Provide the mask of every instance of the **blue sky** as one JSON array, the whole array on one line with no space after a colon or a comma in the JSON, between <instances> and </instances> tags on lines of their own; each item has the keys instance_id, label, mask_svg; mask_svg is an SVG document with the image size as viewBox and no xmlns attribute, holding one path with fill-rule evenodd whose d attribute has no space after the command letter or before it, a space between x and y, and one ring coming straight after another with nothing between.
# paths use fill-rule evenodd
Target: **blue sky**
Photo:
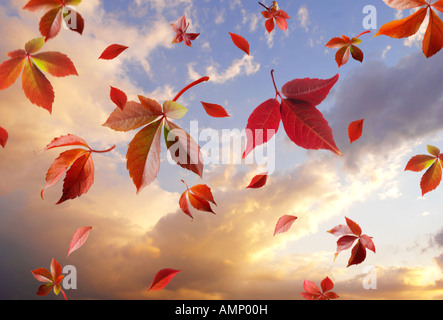
<instances>
[{"instance_id":1,"label":"blue sky","mask_svg":"<svg viewBox=\"0 0 443 320\"><path fill-rule=\"evenodd\" d=\"M419 187L421 174L402 171L413 155L426 153L426 144L440 146L443 98L440 88L443 61L442 52L427 60L421 51L420 36L399 40L382 36L374 38L375 30L361 38L365 58L363 64L352 59L339 69L334 59L335 51L324 48L328 40L341 35L355 36L363 31L363 6L374 5L377 10L378 29L384 23L408 14L391 9L381 1L328 0L308 1L279 1L280 7L290 15L287 33L276 28L270 36L266 32L260 6L254 1L194 1L144 0L116 1L84 0L77 8L87 21L83 36L64 30L43 49L63 52L73 60L80 76L50 80L57 94L52 115L27 102L19 83L1 93L0 125L8 130L10 137L6 150L0 150L0 205L0 252L10 260L0 264L1 298L34 298L38 285L29 270L48 266L52 258L77 267L79 276L78 290L67 292L69 298L172 299L299 299L304 278L319 283L327 275L336 283L336 291L343 299L442 299L442 220L439 188L422 198ZM187 130L195 119L201 129L244 129L251 112L261 103L275 96L270 73L273 68L278 88L294 78L330 78L339 73L341 78L319 108L332 127L337 145L345 156L339 157L328 151L307 151L296 146L287 138L282 125L274 140L276 167L266 187L260 190L244 190L250 180L261 168L256 165L206 165L203 179L167 162L163 144L161 169L156 182L137 195L126 168L125 157L127 147L136 132L120 133L101 126L115 107L109 99L109 86L119 87L134 101L139 93L161 102L171 99L184 87L198 77L209 76L210 80L191 89L179 100L190 112L177 123ZM48 190L44 201L39 198L46 172L58 151L34 155L54 138L68 133L80 135L95 149L117 146L113 153L95 156L95 182L89 193L56 207L62 188L62 182ZM28 40L38 36L39 14L20 10L27 1L6 1L0 5L0 32L7 35L0 45L0 51L5 53L23 46ZM365 233L374 237L377 254L370 252L362 265L346 268L349 251L344 252L333 262L337 239L325 231L344 222L345 215L359 223ZM179 210L178 200L184 189L181 178L191 185L205 183L211 187L217 204L216 216L196 212L193 222ZM192 48L172 43L174 34L170 28L184 13L190 23L188 31L200 33ZM146 290L155 273L164 267L183 270L164 291L148 294ZM76 228L88 225L95 226L87 244L68 259L64 258L71 237ZM288 233L272 238L276 220L287 213L300 217ZM222 104L232 117L222 119L211 118L203 110L200 101ZM347 136L348 123L365 118L364 136L351 146ZM102 51L113 42L130 48L113 61L96 60ZM366 266L376 266L379 289L364 290L361 284ZM228 32L238 33L250 42L251 54L247 56L233 44Z\"/></svg>"}]
</instances>

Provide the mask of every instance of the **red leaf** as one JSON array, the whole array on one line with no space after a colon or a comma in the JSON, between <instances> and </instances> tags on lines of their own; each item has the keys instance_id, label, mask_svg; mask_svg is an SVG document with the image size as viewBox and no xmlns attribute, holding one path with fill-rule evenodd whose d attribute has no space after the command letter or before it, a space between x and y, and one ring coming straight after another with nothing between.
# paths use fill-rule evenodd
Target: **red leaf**
<instances>
[{"instance_id":1,"label":"red leaf","mask_svg":"<svg viewBox=\"0 0 443 320\"><path fill-rule=\"evenodd\" d=\"M229 115L223 107L219 105L215 104L208 103L204 102L201 102L207 114L213 117L220 118L225 117L229 117Z\"/></svg>"},{"instance_id":2,"label":"red leaf","mask_svg":"<svg viewBox=\"0 0 443 320\"><path fill-rule=\"evenodd\" d=\"M171 23L171 27L172 29L176 34L173 39L172 43L177 43L184 42L184 44L190 47L192 47L192 45L191 41L195 40L199 35L199 33L188 33L186 32L189 26L186 21L186 17L184 14L179 20L177 25Z\"/></svg>"},{"instance_id":3,"label":"red leaf","mask_svg":"<svg viewBox=\"0 0 443 320\"><path fill-rule=\"evenodd\" d=\"M190 203L195 209L202 211L213 213L215 214L207 200L197 195L190 192L188 192L188 195Z\"/></svg>"},{"instance_id":4,"label":"red leaf","mask_svg":"<svg viewBox=\"0 0 443 320\"><path fill-rule=\"evenodd\" d=\"M167 147L172 159L180 166L185 169L189 170L202 177L204 164L203 163L203 155L199 146L189 134L184 130L173 123L167 120L164 127L164 133Z\"/></svg>"},{"instance_id":5,"label":"red leaf","mask_svg":"<svg viewBox=\"0 0 443 320\"><path fill-rule=\"evenodd\" d=\"M362 245L360 241L359 240L352 250L350 259L349 259L347 267L351 266L352 265L357 265L361 263L365 260L366 256L366 248Z\"/></svg>"},{"instance_id":6,"label":"red leaf","mask_svg":"<svg viewBox=\"0 0 443 320\"><path fill-rule=\"evenodd\" d=\"M350 141L351 144L359 139L362 135L363 129L364 119L356 121L355 121L350 124L348 128L348 134Z\"/></svg>"},{"instance_id":7,"label":"red leaf","mask_svg":"<svg viewBox=\"0 0 443 320\"><path fill-rule=\"evenodd\" d=\"M300 293L302 297L308 300L328 300L340 298L336 293L331 291L334 287L333 282L327 277L322 280L321 284L322 292L315 283L311 281L305 280L303 285L305 292Z\"/></svg>"},{"instance_id":8,"label":"red leaf","mask_svg":"<svg viewBox=\"0 0 443 320\"><path fill-rule=\"evenodd\" d=\"M442 179L442 172L441 161L438 160L437 159L425 173L422 178L420 184L422 192L422 196L423 196L427 193L436 189L439 185Z\"/></svg>"},{"instance_id":9,"label":"red leaf","mask_svg":"<svg viewBox=\"0 0 443 320\"><path fill-rule=\"evenodd\" d=\"M92 185L94 181L94 165L92 159L91 152L87 152L79 157L72 165L70 169L67 171L66 176L64 180L63 190L63 194L57 204L60 204L67 200L75 199L88 191Z\"/></svg>"},{"instance_id":10,"label":"red leaf","mask_svg":"<svg viewBox=\"0 0 443 320\"><path fill-rule=\"evenodd\" d=\"M162 121L157 121L148 125L136 134L136 135L129 145L126 157L127 161L127 168L136 188L138 193L145 187L151 184L156 179L160 166L161 138L161 129Z\"/></svg>"},{"instance_id":11,"label":"red leaf","mask_svg":"<svg viewBox=\"0 0 443 320\"><path fill-rule=\"evenodd\" d=\"M281 118L280 109L280 104L277 99L270 99L258 106L249 117L246 129L247 142L246 149L243 154L243 159L256 147L269 141L277 132L279 128Z\"/></svg>"},{"instance_id":12,"label":"red leaf","mask_svg":"<svg viewBox=\"0 0 443 320\"><path fill-rule=\"evenodd\" d=\"M175 275L181 271L182 270L167 269L163 269L158 272L155 276L148 290L149 291L153 291L160 290L166 287Z\"/></svg>"},{"instance_id":13,"label":"red leaf","mask_svg":"<svg viewBox=\"0 0 443 320\"><path fill-rule=\"evenodd\" d=\"M110 60L114 59L119 56L122 52L129 48L129 47L117 44L112 44L114 45L111 45L105 49L99 58L99 59Z\"/></svg>"},{"instance_id":14,"label":"red leaf","mask_svg":"<svg viewBox=\"0 0 443 320\"><path fill-rule=\"evenodd\" d=\"M61 4L59 0L30 0L23 8L24 10L35 11L47 10L47 9L59 6Z\"/></svg>"},{"instance_id":15,"label":"red leaf","mask_svg":"<svg viewBox=\"0 0 443 320\"><path fill-rule=\"evenodd\" d=\"M53 9L45 13L41 19L39 25L39 29L42 36L45 37L45 41L49 40L56 37L60 30L61 29L63 17L62 16L62 6Z\"/></svg>"},{"instance_id":16,"label":"red leaf","mask_svg":"<svg viewBox=\"0 0 443 320\"><path fill-rule=\"evenodd\" d=\"M4 148L5 148L8 138L8 133L4 128L0 127L0 145Z\"/></svg>"},{"instance_id":17,"label":"red leaf","mask_svg":"<svg viewBox=\"0 0 443 320\"><path fill-rule=\"evenodd\" d=\"M123 111L126 105L127 101L127 96L124 92L119 89L115 88L111 86L110 95L112 101Z\"/></svg>"},{"instance_id":18,"label":"red leaf","mask_svg":"<svg viewBox=\"0 0 443 320\"><path fill-rule=\"evenodd\" d=\"M247 40L241 36L233 33L229 33L233 42L236 46L247 54L249 55L249 44Z\"/></svg>"},{"instance_id":19,"label":"red leaf","mask_svg":"<svg viewBox=\"0 0 443 320\"><path fill-rule=\"evenodd\" d=\"M189 209L189 207L186 196L187 196L188 192L189 191L184 191L186 192L183 192L179 200L179 204L182 211L187 215L193 219L193 217Z\"/></svg>"},{"instance_id":20,"label":"red leaf","mask_svg":"<svg viewBox=\"0 0 443 320\"><path fill-rule=\"evenodd\" d=\"M346 217L345 218L346 222L352 233L357 236L361 236L362 232L362 231L360 227L357 223Z\"/></svg>"},{"instance_id":21,"label":"red leaf","mask_svg":"<svg viewBox=\"0 0 443 320\"><path fill-rule=\"evenodd\" d=\"M339 73L337 75L329 79L312 79L308 78L302 79L295 79L286 83L282 88L281 93L289 99L298 100L302 100L307 102L314 106L318 105L325 100L333 86L336 84L339 78Z\"/></svg>"},{"instance_id":22,"label":"red leaf","mask_svg":"<svg viewBox=\"0 0 443 320\"><path fill-rule=\"evenodd\" d=\"M289 215L284 215L286 216L283 216L279 219L275 228L274 235L274 236L278 234L284 233L288 231L297 218L297 217Z\"/></svg>"},{"instance_id":23,"label":"red leaf","mask_svg":"<svg viewBox=\"0 0 443 320\"><path fill-rule=\"evenodd\" d=\"M77 250L84 245L89 235L90 231L93 227L79 227L75 232L71 240L68 251L67 258L73 252Z\"/></svg>"},{"instance_id":24,"label":"red leaf","mask_svg":"<svg viewBox=\"0 0 443 320\"><path fill-rule=\"evenodd\" d=\"M75 135L71 134L70 134L56 138L41 151L41 152L55 148L59 147L72 146L83 146L89 149L91 149L90 148L84 139Z\"/></svg>"},{"instance_id":25,"label":"red leaf","mask_svg":"<svg viewBox=\"0 0 443 320\"><path fill-rule=\"evenodd\" d=\"M252 179L250 183L246 188L250 188L255 189L261 188L265 185L267 181L268 173L262 173L264 174L257 175Z\"/></svg>"},{"instance_id":26,"label":"red leaf","mask_svg":"<svg viewBox=\"0 0 443 320\"><path fill-rule=\"evenodd\" d=\"M203 184L199 184L192 187L188 190L190 191L199 197L211 202L216 205L216 203L214 200L211 190L208 186Z\"/></svg>"},{"instance_id":27,"label":"red leaf","mask_svg":"<svg viewBox=\"0 0 443 320\"><path fill-rule=\"evenodd\" d=\"M72 149L61 153L59 157L55 160L49 169L46 175L46 186L42 189L41 194L41 198L43 199L44 190L55 185L61 178L72 164L81 156L89 151L82 149Z\"/></svg>"},{"instance_id":28,"label":"red leaf","mask_svg":"<svg viewBox=\"0 0 443 320\"><path fill-rule=\"evenodd\" d=\"M294 143L303 148L316 150L321 149L329 150L340 156L343 155L337 147L334 140L332 130L329 126L328 122L324 119L323 115L310 103L302 101L286 99L282 101L281 108L281 115L285 130L288 136Z\"/></svg>"}]
</instances>

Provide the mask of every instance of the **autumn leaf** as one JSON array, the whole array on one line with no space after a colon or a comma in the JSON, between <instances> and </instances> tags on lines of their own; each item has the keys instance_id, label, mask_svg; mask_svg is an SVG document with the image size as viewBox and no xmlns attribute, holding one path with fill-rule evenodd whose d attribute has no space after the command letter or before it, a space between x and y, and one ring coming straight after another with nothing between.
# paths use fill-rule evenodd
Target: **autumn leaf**
<instances>
[{"instance_id":1,"label":"autumn leaf","mask_svg":"<svg viewBox=\"0 0 443 320\"><path fill-rule=\"evenodd\" d=\"M285 215L280 218L279 219L276 225L274 233L274 236L278 234L284 233L288 231L297 218L297 217L290 215Z\"/></svg>"},{"instance_id":2,"label":"autumn leaf","mask_svg":"<svg viewBox=\"0 0 443 320\"><path fill-rule=\"evenodd\" d=\"M246 188L256 189L261 188L265 185L267 181L268 174L267 172L265 173L254 176L250 183Z\"/></svg>"},{"instance_id":3,"label":"autumn leaf","mask_svg":"<svg viewBox=\"0 0 443 320\"><path fill-rule=\"evenodd\" d=\"M340 67L347 63L349 59L350 54L354 59L358 61L363 62L364 57L364 53L357 46L362 42L359 38L362 34L370 33L370 31L366 31L351 39L348 37L343 35L342 38L337 37L330 40L325 46L332 49L338 49L335 58L339 68Z\"/></svg>"},{"instance_id":4,"label":"autumn leaf","mask_svg":"<svg viewBox=\"0 0 443 320\"><path fill-rule=\"evenodd\" d=\"M158 272L155 276L150 285L148 291L156 291L161 290L166 287L169 283L181 270L167 269L163 269Z\"/></svg>"},{"instance_id":5,"label":"autumn leaf","mask_svg":"<svg viewBox=\"0 0 443 320\"><path fill-rule=\"evenodd\" d=\"M55 185L66 172L64 181L62 198L56 204L60 204L67 200L74 199L80 196L88 191L94 182L94 164L92 158L92 153L104 153L112 151L115 147L102 151L98 151L91 149L83 139L77 136L69 134L55 139L42 150L42 152L55 148L70 146L81 146L88 149L80 149L80 148L68 150L60 154L50 167L46 175L46 184L40 193L43 200L43 194L46 189Z\"/></svg>"},{"instance_id":6,"label":"autumn leaf","mask_svg":"<svg viewBox=\"0 0 443 320\"><path fill-rule=\"evenodd\" d=\"M70 243L67 255L67 258L73 252L77 250L84 245L86 241L88 238L89 234L92 229L92 227L80 227L74 233Z\"/></svg>"},{"instance_id":7,"label":"autumn leaf","mask_svg":"<svg viewBox=\"0 0 443 320\"><path fill-rule=\"evenodd\" d=\"M428 3L424 0L383 0L387 5L397 10L410 9L422 7L407 17L402 19L389 22L383 25L376 34L375 36L384 35L394 38L407 38L417 33L429 12L429 22L423 39L422 50L425 56L429 58L439 52L443 46L443 21L441 20L433 9L443 12L442 0L437 1L432 4Z\"/></svg>"},{"instance_id":8,"label":"autumn leaf","mask_svg":"<svg viewBox=\"0 0 443 320\"><path fill-rule=\"evenodd\" d=\"M233 42L239 49L243 51L247 54L249 55L249 44L247 40L241 36L240 35L229 32L230 35Z\"/></svg>"},{"instance_id":9,"label":"autumn leaf","mask_svg":"<svg viewBox=\"0 0 443 320\"><path fill-rule=\"evenodd\" d=\"M351 252L351 256L348 262L347 268L352 265L356 265L361 263L365 260L366 256L366 249L376 252L375 246L372 240L372 238L362 233L360 226L355 222L345 217L346 225L338 225L327 232L341 238L337 241L337 249L334 260L336 259L339 253L352 247L356 240L357 242Z\"/></svg>"},{"instance_id":10,"label":"autumn leaf","mask_svg":"<svg viewBox=\"0 0 443 320\"><path fill-rule=\"evenodd\" d=\"M364 119L360 119L362 120L358 120L351 123L348 128L348 134L350 141L351 144L359 139L362 135L363 129Z\"/></svg>"},{"instance_id":11,"label":"autumn leaf","mask_svg":"<svg viewBox=\"0 0 443 320\"><path fill-rule=\"evenodd\" d=\"M45 42L57 36L61 28L63 20L66 26L71 30L82 34L84 29L84 19L79 13L72 8L72 6L76 6L81 3L81 0L66 0L62 1L56 0L31 0L22 8L33 12L45 10L45 12L39 23L40 34L45 38Z\"/></svg>"},{"instance_id":12,"label":"autumn leaf","mask_svg":"<svg viewBox=\"0 0 443 320\"><path fill-rule=\"evenodd\" d=\"M45 268L39 268L31 271L35 279L41 282L43 282L46 284L41 285L38 290L36 294L40 296L47 296L52 290L57 296L61 291L66 301L67 297L61 287L61 283L63 279L64 275L61 275L62 271L61 265L54 259L52 259L50 267L50 271Z\"/></svg>"},{"instance_id":13,"label":"autumn leaf","mask_svg":"<svg viewBox=\"0 0 443 320\"><path fill-rule=\"evenodd\" d=\"M71 75L78 75L74 65L70 59L64 54L57 52L49 52L37 53L44 45L44 38L40 37L29 41L25 44L25 50L16 50L7 54L11 59L4 62L0 65L0 90L6 89L13 85L22 72L22 87L25 94L29 101L34 104L47 110L52 114L52 107L55 97L54 91L52 85L42 72L47 72L55 77L63 77Z\"/></svg>"},{"instance_id":14,"label":"autumn leaf","mask_svg":"<svg viewBox=\"0 0 443 320\"><path fill-rule=\"evenodd\" d=\"M426 195L425 194L434 190L438 187L441 181L442 177L442 166L443 156L438 148L428 145L427 149L430 155L418 155L411 158L407 164L405 171L419 172L427 169L427 170L422 177L420 185L422 192L422 196Z\"/></svg>"},{"instance_id":15,"label":"autumn leaf","mask_svg":"<svg viewBox=\"0 0 443 320\"><path fill-rule=\"evenodd\" d=\"M110 98L122 111L125 107L128 99L126 93L121 90L117 88L111 86L110 93Z\"/></svg>"},{"instance_id":16,"label":"autumn leaf","mask_svg":"<svg viewBox=\"0 0 443 320\"><path fill-rule=\"evenodd\" d=\"M244 159L255 147L267 142L277 133L281 119L288 136L294 143L303 148L315 150L324 149L329 150L340 156L342 155L335 143L332 131L327 121L316 107L319 104L326 98L332 88L338 80L339 76L338 74L332 78L326 80L305 78L306 79L295 79L285 84L282 88L282 92L278 92L275 82L272 69L271 74L276 94L275 98L268 100L257 107L249 117L246 129L246 136L247 138L246 149L243 154ZM281 102L276 99L280 96ZM283 99L282 94L288 98Z\"/></svg>"},{"instance_id":17,"label":"autumn leaf","mask_svg":"<svg viewBox=\"0 0 443 320\"><path fill-rule=\"evenodd\" d=\"M195 40L199 35L199 33L188 33L186 32L189 26L189 22L187 25L185 14L183 17L179 19L178 23L176 25L172 23L170 25L172 29L176 34L173 39L172 43L174 44L182 42L186 45L190 47L192 47L192 43L191 41Z\"/></svg>"},{"instance_id":18,"label":"autumn leaf","mask_svg":"<svg viewBox=\"0 0 443 320\"><path fill-rule=\"evenodd\" d=\"M4 128L0 127L0 145L4 148L5 148L8 138L8 133Z\"/></svg>"},{"instance_id":19,"label":"autumn leaf","mask_svg":"<svg viewBox=\"0 0 443 320\"><path fill-rule=\"evenodd\" d=\"M207 103L205 102L201 102L202 105L207 114L212 117L218 118L229 117L229 115L223 107L217 104Z\"/></svg>"},{"instance_id":20,"label":"autumn leaf","mask_svg":"<svg viewBox=\"0 0 443 320\"><path fill-rule=\"evenodd\" d=\"M202 211L209 212L215 214L211 207L211 203L217 205L213 197L211 189L206 185L202 184L196 185L190 188L188 186L185 181L181 180L186 186L187 190L183 192L180 198L179 203L180 207L184 213L188 215L189 217L193 218L193 217L189 209L189 206L186 197L187 196L191 205L197 210Z\"/></svg>"},{"instance_id":21,"label":"autumn leaf","mask_svg":"<svg viewBox=\"0 0 443 320\"><path fill-rule=\"evenodd\" d=\"M315 283L311 281L305 280L303 285L305 292L300 293L302 297L308 300L330 300L340 298L335 292L331 291L334 287L332 280L328 277L327 277L321 281L321 291Z\"/></svg>"},{"instance_id":22,"label":"autumn leaf","mask_svg":"<svg viewBox=\"0 0 443 320\"><path fill-rule=\"evenodd\" d=\"M259 2L260 5L264 7L267 11L262 11L262 16L266 19L265 24L266 30L270 33L273 31L276 23L279 28L284 31L288 30L287 29L287 19L290 19L289 15L284 11L279 9L278 5L276 1L273 1L273 2L272 6L268 7L263 4ZM275 23L274 22L275 19Z\"/></svg>"},{"instance_id":23,"label":"autumn leaf","mask_svg":"<svg viewBox=\"0 0 443 320\"><path fill-rule=\"evenodd\" d=\"M99 59L108 60L112 60L119 56L122 52L129 48L129 47L117 44L112 44L105 49L100 56Z\"/></svg>"},{"instance_id":24,"label":"autumn leaf","mask_svg":"<svg viewBox=\"0 0 443 320\"><path fill-rule=\"evenodd\" d=\"M127 164L126 166L136 188L138 193L143 189L155 181L160 168L161 138L162 127L164 132L166 146L170 153L172 159L180 166L195 173L201 177L203 173L203 156L198 145L187 132L172 122L171 119L180 119L186 115L189 110L176 101L188 90L199 83L210 80L207 76L193 82L178 93L174 99L165 101L162 106L155 100L139 95L138 98L140 103L131 101L127 102L123 110L118 107L114 110L107 120L104 125L116 131L120 131L125 132L143 127L135 136L130 143L126 154Z\"/></svg>"}]
</instances>

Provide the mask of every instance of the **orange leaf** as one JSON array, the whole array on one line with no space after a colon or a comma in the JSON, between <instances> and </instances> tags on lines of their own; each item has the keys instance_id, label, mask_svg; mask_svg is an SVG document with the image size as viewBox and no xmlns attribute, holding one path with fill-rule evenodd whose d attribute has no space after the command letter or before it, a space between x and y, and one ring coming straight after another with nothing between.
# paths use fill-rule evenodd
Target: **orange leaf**
<instances>
[{"instance_id":1,"label":"orange leaf","mask_svg":"<svg viewBox=\"0 0 443 320\"><path fill-rule=\"evenodd\" d=\"M427 8L422 8L413 14L403 19L399 20L395 20L390 22L383 25L375 35L375 36L384 35L388 36L392 38L403 38L411 36L415 34L419 29L425 18L427 14Z\"/></svg>"},{"instance_id":2,"label":"orange leaf","mask_svg":"<svg viewBox=\"0 0 443 320\"><path fill-rule=\"evenodd\" d=\"M434 190L438 187L440 183L442 178L442 174L441 161L436 160L431 166L425 173L422 178L420 184L422 192L422 196L423 196L427 193Z\"/></svg>"},{"instance_id":3,"label":"orange leaf","mask_svg":"<svg viewBox=\"0 0 443 320\"><path fill-rule=\"evenodd\" d=\"M52 114L52 105L54 101L55 97L52 85L45 76L29 58L24 66L22 78L22 87L26 96L30 101L32 103L47 110Z\"/></svg>"},{"instance_id":4,"label":"orange leaf","mask_svg":"<svg viewBox=\"0 0 443 320\"><path fill-rule=\"evenodd\" d=\"M190 203L194 208L201 211L210 212L215 214L212 209L208 201L205 199L197 195L190 192L188 192L188 195Z\"/></svg>"},{"instance_id":5,"label":"orange leaf","mask_svg":"<svg viewBox=\"0 0 443 320\"><path fill-rule=\"evenodd\" d=\"M0 65L0 91L8 88L14 84L20 75L22 71L25 64L26 60L24 56L22 57L18 56L18 57L8 60L4 62Z\"/></svg>"},{"instance_id":6,"label":"orange leaf","mask_svg":"<svg viewBox=\"0 0 443 320\"><path fill-rule=\"evenodd\" d=\"M55 77L63 77L71 75L78 75L77 71L74 65L67 55L57 52L42 52L32 56L32 60L37 66L41 70L50 74Z\"/></svg>"},{"instance_id":7,"label":"orange leaf","mask_svg":"<svg viewBox=\"0 0 443 320\"><path fill-rule=\"evenodd\" d=\"M127 161L127 168L132 179L137 189L137 194L145 187L151 184L156 179L160 166L160 158L161 146L160 142L162 121L159 120L148 125L136 134L136 135L129 145L126 157Z\"/></svg>"},{"instance_id":8,"label":"orange leaf","mask_svg":"<svg viewBox=\"0 0 443 320\"><path fill-rule=\"evenodd\" d=\"M433 10L430 10L429 23L423 39L423 52L426 57L429 58L439 52L443 46L443 22Z\"/></svg>"}]
</instances>

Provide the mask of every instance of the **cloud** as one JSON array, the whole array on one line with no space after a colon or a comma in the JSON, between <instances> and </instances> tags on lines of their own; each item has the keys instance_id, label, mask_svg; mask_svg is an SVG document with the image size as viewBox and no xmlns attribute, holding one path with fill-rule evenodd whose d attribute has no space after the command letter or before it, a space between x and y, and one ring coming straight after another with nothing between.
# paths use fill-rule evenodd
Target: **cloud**
<instances>
[{"instance_id":1,"label":"cloud","mask_svg":"<svg viewBox=\"0 0 443 320\"><path fill-rule=\"evenodd\" d=\"M217 65L211 65L206 68L205 74L210 77L211 81L218 84L223 83L233 79L239 76L248 75L248 76L254 74L258 72L260 68L260 63L254 61L254 57L249 55L244 55L243 59L235 59L232 63L227 69L223 71L219 71ZM188 76L191 80L195 80L200 78L200 74L194 69L195 62L187 64L188 72Z\"/></svg>"},{"instance_id":2,"label":"cloud","mask_svg":"<svg viewBox=\"0 0 443 320\"><path fill-rule=\"evenodd\" d=\"M297 18L299 22L301 27L307 32L309 31L310 19L309 11L308 10L306 6L301 6L298 11L297 14Z\"/></svg>"}]
</instances>

